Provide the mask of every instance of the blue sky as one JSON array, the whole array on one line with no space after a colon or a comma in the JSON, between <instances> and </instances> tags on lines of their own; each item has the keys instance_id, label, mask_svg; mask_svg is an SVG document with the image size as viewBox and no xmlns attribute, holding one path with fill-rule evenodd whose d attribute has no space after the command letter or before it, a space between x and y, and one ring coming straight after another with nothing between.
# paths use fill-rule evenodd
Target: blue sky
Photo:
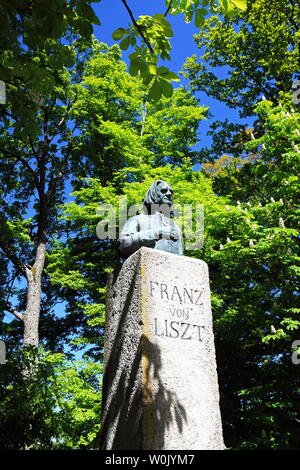
<instances>
[{"instance_id":1,"label":"blue sky","mask_svg":"<svg viewBox=\"0 0 300 470\"><path fill-rule=\"evenodd\" d=\"M176 73L181 70L186 58L195 54L199 55L199 51L193 39L193 35L200 31L192 24L185 23L182 15L173 16L169 14L167 18L171 24L175 36L171 40L172 47L171 56L171 61L166 61L164 65ZM94 33L98 40L106 43L110 46L116 42L112 38L112 33L119 27L126 27L131 20L121 0L103 0L98 3L92 4L94 10L101 22L101 26L95 26ZM199 147L203 147L209 145L211 138L205 135L210 123L216 119L221 120L229 119L233 122L241 122L237 112L229 108L224 104L214 99L207 97L205 93L201 92L197 96L200 100L200 104L204 106L208 106L214 117L205 121L201 122L199 130ZM166 9L163 0L126 0L133 13L135 18L138 19L139 15L152 15L156 13L163 13ZM129 48L128 50L123 52L123 60L128 64L128 56L133 50ZM181 82L175 83L175 86L182 85L188 85L188 81L181 78ZM226 70L224 70L222 76L226 75Z\"/></svg>"},{"instance_id":2,"label":"blue sky","mask_svg":"<svg viewBox=\"0 0 300 470\"><path fill-rule=\"evenodd\" d=\"M105 42L111 45L115 42L112 39L112 32L116 29L121 26L126 28L130 20L128 13L120 0L102 0L101 2L92 4L94 9L102 24L103 25L95 27L95 34L98 40ZM172 55L172 61L166 63L176 72L181 68L187 56L191 55L197 52L197 48L193 40L193 34L197 33L198 29L192 24L186 24L181 16L176 16L168 15L167 19L172 24L174 36L171 40L173 48ZM132 10L136 19L141 15L152 15L156 13L162 13L166 8L162 8L163 0L128 0L128 4ZM133 51L129 49L124 55L124 58Z\"/></svg>"}]
</instances>

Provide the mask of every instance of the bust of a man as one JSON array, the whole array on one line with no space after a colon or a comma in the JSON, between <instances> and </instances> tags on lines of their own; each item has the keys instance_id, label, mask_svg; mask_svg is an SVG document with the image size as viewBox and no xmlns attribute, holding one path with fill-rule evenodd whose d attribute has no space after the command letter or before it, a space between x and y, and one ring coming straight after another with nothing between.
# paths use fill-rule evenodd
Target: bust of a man
<instances>
[{"instance_id":1,"label":"bust of a man","mask_svg":"<svg viewBox=\"0 0 300 470\"><path fill-rule=\"evenodd\" d=\"M121 257L126 258L143 246L169 252L174 254L183 255L182 237L180 229L171 219L174 215L173 206L173 190L167 182L160 180L155 180L148 190L144 199L144 214L140 214L130 218L123 226L118 243L118 247Z\"/></svg>"}]
</instances>

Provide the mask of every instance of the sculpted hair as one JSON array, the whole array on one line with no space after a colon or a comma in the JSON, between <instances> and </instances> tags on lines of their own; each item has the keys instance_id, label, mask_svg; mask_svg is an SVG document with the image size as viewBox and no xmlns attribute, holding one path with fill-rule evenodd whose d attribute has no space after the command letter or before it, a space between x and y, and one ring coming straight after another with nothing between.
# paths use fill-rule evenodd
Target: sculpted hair
<instances>
[{"instance_id":1,"label":"sculpted hair","mask_svg":"<svg viewBox=\"0 0 300 470\"><path fill-rule=\"evenodd\" d=\"M144 205L147 207L152 204L158 203L157 202L157 187L159 184L165 182L162 180L155 180L148 189L144 199Z\"/></svg>"},{"instance_id":2,"label":"sculpted hair","mask_svg":"<svg viewBox=\"0 0 300 470\"><path fill-rule=\"evenodd\" d=\"M145 213L150 214L151 210L151 205L153 204L157 204L157 186L161 183L166 183L170 188L170 186L166 181L162 180L155 180L148 189L143 202L144 206L144 209ZM174 213L172 209L171 208L170 217L174 217ZM173 209L173 204L172 207Z\"/></svg>"}]
</instances>

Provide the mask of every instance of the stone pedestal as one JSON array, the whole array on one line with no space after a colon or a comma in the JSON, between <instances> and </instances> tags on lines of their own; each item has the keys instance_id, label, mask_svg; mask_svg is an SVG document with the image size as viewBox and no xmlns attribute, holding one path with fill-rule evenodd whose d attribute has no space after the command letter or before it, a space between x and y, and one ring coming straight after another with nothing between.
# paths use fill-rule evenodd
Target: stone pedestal
<instances>
[{"instance_id":1,"label":"stone pedestal","mask_svg":"<svg viewBox=\"0 0 300 470\"><path fill-rule=\"evenodd\" d=\"M203 261L143 247L126 260L119 272L111 276L108 289L105 347L105 370L103 382L103 408L101 445L102 449L127 450L203 450L224 448L219 405L219 398L210 298L208 271L207 265Z\"/></svg>"}]
</instances>

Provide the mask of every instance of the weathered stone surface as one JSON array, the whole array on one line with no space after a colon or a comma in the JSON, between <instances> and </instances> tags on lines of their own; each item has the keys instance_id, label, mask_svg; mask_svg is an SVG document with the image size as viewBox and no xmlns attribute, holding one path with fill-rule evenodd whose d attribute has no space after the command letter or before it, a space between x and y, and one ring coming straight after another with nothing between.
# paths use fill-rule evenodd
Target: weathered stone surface
<instances>
[{"instance_id":1,"label":"weathered stone surface","mask_svg":"<svg viewBox=\"0 0 300 470\"><path fill-rule=\"evenodd\" d=\"M219 404L219 400L207 265L203 261L143 247L125 261L120 271L111 276L108 293L105 347L105 369L103 389L103 424L101 442L102 448L123 450L140 449L169 450L224 449Z\"/></svg>"}]
</instances>

